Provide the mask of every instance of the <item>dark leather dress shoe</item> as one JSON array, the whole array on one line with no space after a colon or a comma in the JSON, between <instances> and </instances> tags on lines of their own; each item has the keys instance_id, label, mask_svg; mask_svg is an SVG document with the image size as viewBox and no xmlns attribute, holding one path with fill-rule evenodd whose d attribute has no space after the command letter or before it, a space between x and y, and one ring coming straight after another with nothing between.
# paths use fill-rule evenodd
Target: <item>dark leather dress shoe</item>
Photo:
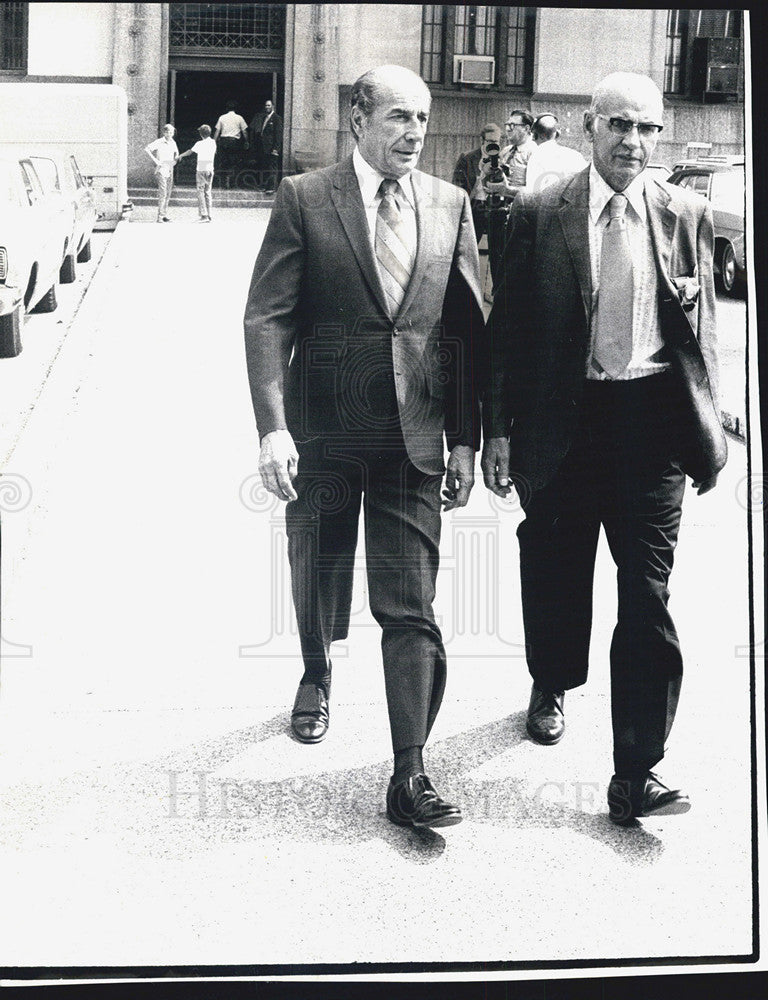
<instances>
[{"instance_id":1,"label":"dark leather dress shoe","mask_svg":"<svg viewBox=\"0 0 768 1000\"><path fill-rule=\"evenodd\" d=\"M458 824L463 819L459 807L446 802L439 796L426 774L418 774L396 784L390 779L386 800L387 817L392 822L401 826L411 826L415 828L425 828L445 827Z\"/></svg>"},{"instance_id":2,"label":"dark leather dress shoe","mask_svg":"<svg viewBox=\"0 0 768 1000\"><path fill-rule=\"evenodd\" d=\"M320 742L326 735L329 724L329 711L330 677L327 682L318 684L310 682L299 684L291 716L291 728L296 739L303 743L311 744Z\"/></svg>"},{"instance_id":3,"label":"dark leather dress shoe","mask_svg":"<svg viewBox=\"0 0 768 1000\"><path fill-rule=\"evenodd\" d=\"M626 825L630 823L636 818L655 816L680 815L688 812L692 806L688 797L683 791L668 789L654 773L649 771L644 778L636 779L625 779L613 776L608 788L609 819L617 825Z\"/></svg>"},{"instance_id":4,"label":"dark leather dress shoe","mask_svg":"<svg viewBox=\"0 0 768 1000\"><path fill-rule=\"evenodd\" d=\"M526 728L530 737L540 744L551 745L558 743L563 737L565 728L564 717L564 692L552 692L542 691L533 684L528 711Z\"/></svg>"}]
</instances>

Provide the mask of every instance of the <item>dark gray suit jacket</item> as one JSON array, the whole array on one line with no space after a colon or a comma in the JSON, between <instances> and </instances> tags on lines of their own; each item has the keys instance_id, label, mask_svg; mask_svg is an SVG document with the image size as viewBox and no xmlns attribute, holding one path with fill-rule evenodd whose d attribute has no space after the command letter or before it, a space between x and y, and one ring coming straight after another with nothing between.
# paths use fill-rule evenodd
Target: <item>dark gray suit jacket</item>
<instances>
[{"instance_id":1,"label":"dark gray suit jacket","mask_svg":"<svg viewBox=\"0 0 768 1000\"><path fill-rule=\"evenodd\" d=\"M479 447L479 374L485 342L478 254L468 199L457 187L416 170L412 174L418 233L416 260L402 306L394 321L389 318L373 252L361 194L350 156L338 165L282 180L253 274L244 319L247 363L254 409L260 435L286 426L297 441L348 436L365 406L367 380L373 373L361 365L360 343L387 340L401 425L410 460L422 471L434 475L444 471L444 433L450 449L458 443Z\"/></svg>"},{"instance_id":2,"label":"dark gray suit jacket","mask_svg":"<svg viewBox=\"0 0 768 1000\"><path fill-rule=\"evenodd\" d=\"M568 449L577 418L587 363L592 295L588 227L589 167L538 194L520 193L513 206L506 249L504 274L494 294L494 304L488 323L491 357L491 380L484 415L485 437L510 436L510 468L536 490L551 479ZM658 271L662 337L671 345L686 333L694 363L681 373L691 400L691 420L698 437L723 435L719 424L714 283L712 265L714 239L711 206L701 197L651 178L645 187L648 222ZM695 276L699 289L697 300L683 308L675 281Z\"/></svg>"}]
</instances>

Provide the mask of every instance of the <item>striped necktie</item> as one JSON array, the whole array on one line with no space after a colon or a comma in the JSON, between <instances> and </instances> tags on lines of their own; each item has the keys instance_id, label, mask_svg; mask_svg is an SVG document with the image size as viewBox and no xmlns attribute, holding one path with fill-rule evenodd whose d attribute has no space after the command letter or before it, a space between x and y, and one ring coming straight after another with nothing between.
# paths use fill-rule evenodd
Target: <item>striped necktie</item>
<instances>
[{"instance_id":1,"label":"striped necktie","mask_svg":"<svg viewBox=\"0 0 768 1000\"><path fill-rule=\"evenodd\" d=\"M379 190L381 198L377 213L375 231L375 253L382 285L386 294L389 315L392 320L396 317L401 305L410 279L415 251L408 234L397 200L396 193L402 193L396 179L384 179L381 183Z\"/></svg>"},{"instance_id":2,"label":"striped necktie","mask_svg":"<svg viewBox=\"0 0 768 1000\"><path fill-rule=\"evenodd\" d=\"M610 218L603 235L600 263L600 283L597 308L597 326L592 356L611 378L616 378L624 372L632 356L632 336L634 287L632 261L626 228L625 214L628 202L625 195L616 193L609 202Z\"/></svg>"}]
</instances>

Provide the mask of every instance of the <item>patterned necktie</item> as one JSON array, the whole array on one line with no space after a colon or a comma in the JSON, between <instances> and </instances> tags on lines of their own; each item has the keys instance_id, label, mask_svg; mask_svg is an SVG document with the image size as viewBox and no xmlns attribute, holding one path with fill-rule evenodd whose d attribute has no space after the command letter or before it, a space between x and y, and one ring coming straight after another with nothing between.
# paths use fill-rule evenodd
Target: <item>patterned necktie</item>
<instances>
[{"instance_id":1,"label":"patterned necktie","mask_svg":"<svg viewBox=\"0 0 768 1000\"><path fill-rule=\"evenodd\" d=\"M395 318L402 303L411 275L415 249L412 245L395 194L400 188L396 179L384 179L381 183L379 190L381 198L377 213L375 231L375 255L378 263L379 273L386 296L389 314L391 319Z\"/></svg>"},{"instance_id":2,"label":"patterned necktie","mask_svg":"<svg viewBox=\"0 0 768 1000\"><path fill-rule=\"evenodd\" d=\"M600 263L600 280L597 311L597 326L593 351L593 357L611 378L615 378L624 372L632 356L633 301L634 291L632 262L626 227L625 213L628 201L625 195L616 193L609 202L610 218L603 235Z\"/></svg>"}]
</instances>

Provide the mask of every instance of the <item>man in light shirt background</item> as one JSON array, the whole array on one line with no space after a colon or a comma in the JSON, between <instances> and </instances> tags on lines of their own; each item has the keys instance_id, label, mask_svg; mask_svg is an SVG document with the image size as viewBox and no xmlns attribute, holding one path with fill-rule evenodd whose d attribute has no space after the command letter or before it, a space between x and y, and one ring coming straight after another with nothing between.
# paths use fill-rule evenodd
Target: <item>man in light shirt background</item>
<instances>
[{"instance_id":1,"label":"man in light shirt background","mask_svg":"<svg viewBox=\"0 0 768 1000\"><path fill-rule=\"evenodd\" d=\"M217 147L215 140L211 136L211 127L204 123L197 129L201 139L190 148L178 157L179 161L193 154L197 156L196 173L196 184L200 222L211 222L212 196L212 190L214 171L214 161Z\"/></svg>"},{"instance_id":2,"label":"man in light shirt background","mask_svg":"<svg viewBox=\"0 0 768 1000\"><path fill-rule=\"evenodd\" d=\"M248 149L248 127L246 122L236 110L236 103L233 99L227 102L227 112L218 118L215 126L213 138L217 142L221 155L220 168L225 188L230 188L234 171L239 164L241 151Z\"/></svg>"},{"instance_id":3,"label":"man in light shirt background","mask_svg":"<svg viewBox=\"0 0 768 1000\"><path fill-rule=\"evenodd\" d=\"M163 128L161 136L144 149L155 165L155 176L158 193L158 207L157 222L170 222L168 215L168 207L173 185L173 168L179 157L178 147L174 139L175 129L172 124L166 124Z\"/></svg>"},{"instance_id":4,"label":"man in light shirt background","mask_svg":"<svg viewBox=\"0 0 768 1000\"><path fill-rule=\"evenodd\" d=\"M586 160L578 151L562 145L558 142L560 131L557 117L549 112L539 115L534 121L532 134L537 146L527 163L525 190L533 192L540 191L558 181L567 178L586 166Z\"/></svg>"}]
</instances>

